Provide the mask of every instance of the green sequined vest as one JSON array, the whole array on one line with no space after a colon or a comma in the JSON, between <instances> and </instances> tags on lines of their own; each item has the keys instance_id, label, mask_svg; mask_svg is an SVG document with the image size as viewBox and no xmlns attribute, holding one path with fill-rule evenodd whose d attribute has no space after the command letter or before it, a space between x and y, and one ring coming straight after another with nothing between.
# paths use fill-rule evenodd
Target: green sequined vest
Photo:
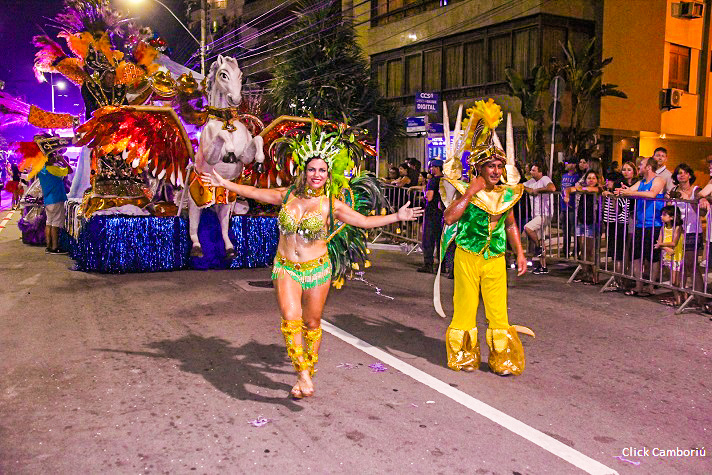
<instances>
[{"instance_id":1,"label":"green sequined vest","mask_svg":"<svg viewBox=\"0 0 712 475\"><path fill-rule=\"evenodd\" d=\"M505 228L506 215L511 211L506 211L500 218L495 227L490 231L489 223L490 221L490 214L470 203L458 222L456 241L457 246L469 252L480 254L486 259L497 257L505 253L507 244L507 238Z\"/></svg>"}]
</instances>

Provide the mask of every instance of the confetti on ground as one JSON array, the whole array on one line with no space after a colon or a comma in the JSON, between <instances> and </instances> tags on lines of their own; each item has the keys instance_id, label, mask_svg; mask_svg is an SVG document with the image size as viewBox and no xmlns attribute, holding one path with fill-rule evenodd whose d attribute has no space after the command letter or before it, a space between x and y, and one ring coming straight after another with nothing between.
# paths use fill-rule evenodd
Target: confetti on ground
<instances>
[{"instance_id":1,"label":"confetti on ground","mask_svg":"<svg viewBox=\"0 0 712 475\"><path fill-rule=\"evenodd\" d=\"M434 401L428 400L430 401L426 401L426 404L435 404L435 401Z\"/></svg>"},{"instance_id":2,"label":"confetti on ground","mask_svg":"<svg viewBox=\"0 0 712 475\"><path fill-rule=\"evenodd\" d=\"M341 363L337 365L337 368L352 369L356 368L356 365L349 363Z\"/></svg>"},{"instance_id":3,"label":"confetti on ground","mask_svg":"<svg viewBox=\"0 0 712 475\"><path fill-rule=\"evenodd\" d=\"M372 370L372 372L383 372L387 370L388 369L383 363L377 362L379 363L370 364L369 366Z\"/></svg>"},{"instance_id":4,"label":"confetti on ground","mask_svg":"<svg viewBox=\"0 0 712 475\"><path fill-rule=\"evenodd\" d=\"M627 462L633 465L638 466L639 466L641 462L637 461L632 461L627 459L622 456L614 456L614 458L616 458L622 461Z\"/></svg>"},{"instance_id":5,"label":"confetti on ground","mask_svg":"<svg viewBox=\"0 0 712 475\"><path fill-rule=\"evenodd\" d=\"M356 281L360 281L364 283L368 286L372 288L374 288L376 295L378 295L388 299L394 300L394 297L392 297L382 293L380 288L369 282L365 279L364 278L365 273L363 271L361 272L357 272L355 273L357 277L353 278L352 280Z\"/></svg>"},{"instance_id":6,"label":"confetti on ground","mask_svg":"<svg viewBox=\"0 0 712 475\"><path fill-rule=\"evenodd\" d=\"M413 407L417 407L415 408L419 407L419 406L413 403L411 403L412 408Z\"/></svg>"},{"instance_id":7,"label":"confetti on ground","mask_svg":"<svg viewBox=\"0 0 712 475\"><path fill-rule=\"evenodd\" d=\"M261 416L260 415L257 419L250 421L247 422L254 427L261 427L267 424L271 420Z\"/></svg>"}]
</instances>

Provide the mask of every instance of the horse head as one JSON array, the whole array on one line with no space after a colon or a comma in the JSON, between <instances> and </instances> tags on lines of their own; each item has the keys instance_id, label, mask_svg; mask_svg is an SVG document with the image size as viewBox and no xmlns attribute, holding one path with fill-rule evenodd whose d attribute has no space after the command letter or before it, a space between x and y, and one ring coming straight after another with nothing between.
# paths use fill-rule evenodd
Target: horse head
<instances>
[{"instance_id":1,"label":"horse head","mask_svg":"<svg viewBox=\"0 0 712 475\"><path fill-rule=\"evenodd\" d=\"M224 57L220 54L217 59L211 66L207 80L208 98L209 104L214 107L238 107L241 101L242 77L242 73L238 66L237 60L231 57Z\"/></svg>"}]
</instances>

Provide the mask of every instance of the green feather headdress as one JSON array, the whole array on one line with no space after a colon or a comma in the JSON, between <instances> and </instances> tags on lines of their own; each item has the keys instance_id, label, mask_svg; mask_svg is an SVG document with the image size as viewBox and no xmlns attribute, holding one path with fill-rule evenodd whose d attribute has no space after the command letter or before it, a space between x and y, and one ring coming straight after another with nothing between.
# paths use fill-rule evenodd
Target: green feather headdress
<instances>
[{"instance_id":1,"label":"green feather headdress","mask_svg":"<svg viewBox=\"0 0 712 475\"><path fill-rule=\"evenodd\" d=\"M326 192L331 196L338 196L339 191L348 185L348 179L344 174L355 167L353 155L359 148L353 133L346 137L347 129L346 125L340 123L333 131L329 131L317 123L316 119L312 118L311 128L308 133L281 139L290 147L292 159L300 172L304 172L306 164L311 158L319 158L325 161L331 175L331 181Z\"/></svg>"}]
</instances>

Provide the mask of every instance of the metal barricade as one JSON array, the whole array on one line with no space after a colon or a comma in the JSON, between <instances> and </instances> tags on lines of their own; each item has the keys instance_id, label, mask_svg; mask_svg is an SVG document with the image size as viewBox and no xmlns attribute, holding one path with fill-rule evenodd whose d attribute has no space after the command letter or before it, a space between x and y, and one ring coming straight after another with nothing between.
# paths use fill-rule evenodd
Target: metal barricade
<instances>
[{"instance_id":1,"label":"metal barricade","mask_svg":"<svg viewBox=\"0 0 712 475\"><path fill-rule=\"evenodd\" d=\"M529 239L526 228L544 209L550 211L543 221L551 224L540 226L537 237L541 244L543 259L572 262L578 265L567 282L572 282L583 270L589 273L596 284L599 272L609 276L600 292L605 291L627 279L641 284L664 288L680 293L684 296L675 313L680 313L695 299L701 302L711 299L709 250L712 239L712 228L707 225L712 215L710 210L700 211L697 202L677 199L624 197L607 193L573 192L567 204L561 192L541 192L528 197L516 216L517 209L513 210L520 226L523 243ZM660 220L662 207L672 205L671 209L673 225L666 232ZM679 233L677 251L663 244L673 239L676 227Z\"/></svg>"},{"instance_id":2,"label":"metal barricade","mask_svg":"<svg viewBox=\"0 0 712 475\"><path fill-rule=\"evenodd\" d=\"M519 227L523 246L529 246L529 256L547 261L568 262L577 265L567 283L572 282L583 273L589 273L594 283L598 283L599 273L607 276L601 293L625 281L668 289L684 296L675 313L681 313L695 299L702 303L712 299L710 268L712 263L709 258L712 227L707 225L712 217L712 205L705 210L701 210L697 202L677 199L622 197L611 193L573 192L566 198L562 192L542 191L530 195L526 193L511 211ZM385 236L395 243L406 244L408 254L418 249L421 242L423 217L416 221L389 225L378 229L375 239ZM384 185L384 192L395 211L409 200L413 206L425 206L423 191ZM671 253L657 242L672 239L672 229L665 232L660 224L661 208L672 204L673 221L682 221L677 252Z\"/></svg>"},{"instance_id":3,"label":"metal barricade","mask_svg":"<svg viewBox=\"0 0 712 475\"><path fill-rule=\"evenodd\" d=\"M378 228L375 235L371 239L372 243L385 235L392 242L398 244L406 243L408 255L420 247L422 237L423 215L416 220L405 222L399 222ZM384 194L388 199L391 206L391 212L395 212L409 201L411 207L425 207L424 190L399 187L387 184L382 185Z\"/></svg>"}]
</instances>

